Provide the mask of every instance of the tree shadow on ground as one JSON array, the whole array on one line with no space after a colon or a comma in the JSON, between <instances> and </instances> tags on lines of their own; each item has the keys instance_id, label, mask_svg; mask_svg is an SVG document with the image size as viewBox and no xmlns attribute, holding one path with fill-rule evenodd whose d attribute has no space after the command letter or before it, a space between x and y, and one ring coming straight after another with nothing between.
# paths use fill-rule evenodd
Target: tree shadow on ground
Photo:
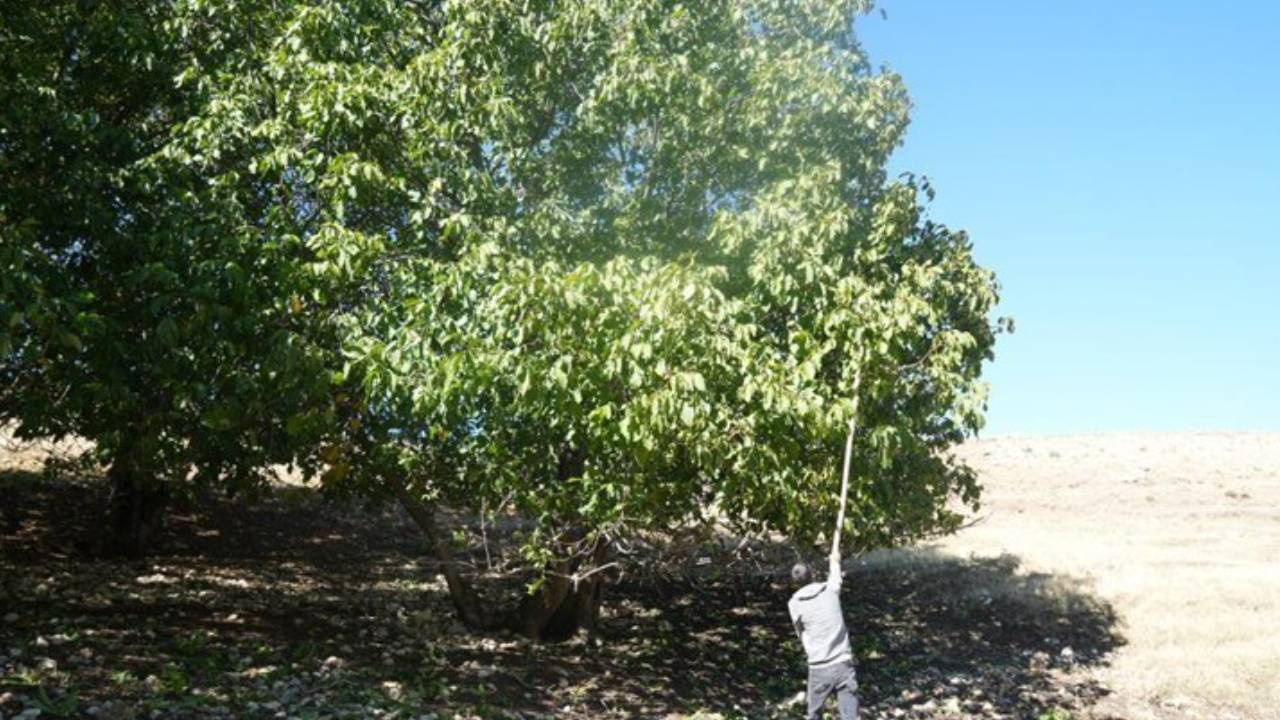
<instances>
[{"instance_id":1,"label":"tree shadow on ground","mask_svg":"<svg viewBox=\"0 0 1280 720\"><path fill-rule=\"evenodd\" d=\"M957 559L929 547L878 554L850 566L842 599L858 658L863 717L1037 717L1052 710L1086 712L1107 690L1087 672L1120 643L1114 611L1072 578L1020 571L1017 557ZM804 686L805 666L785 609L789 588L764 577L725 576L660 588L623 583L616 588L612 613L603 626L604 646L587 663L599 677L600 708L630 705L638 716L660 717L672 711L754 717L799 716L793 697Z\"/></svg>"},{"instance_id":2,"label":"tree shadow on ground","mask_svg":"<svg viewBox=\"0 0 1280 720\"><path fill-rule=\"evenodd\" d=\"M92 495L102 490L96 478L50 483L30 474L0 476L0 608L0 715L75 699L73 714L94 709L96 717L361 717L394 712L400 717L561 717L572 718L799 717L802 711L789 701L803 688L805 667L785 610L789 590L767 571L730 564L730 554L708 547L710 562L669 577L626 575L609 587L597 637L539 646L513 636L477 636L457 625L433 564L423 558L417 531L396 510L329 503L309 488L280 488L254 504L217 497L177 509L150 559L128 562L96 559L76 552L76 539L93 529ZM958 559L927 547L876 554L848 564L843 601L858 657L864 718L1032 717L1060 708L1084 716L1105 690L1090 674L1120 642L1114 612L1073 578L1022 572L1016 557Z\"/></svg>"}]
</instances>

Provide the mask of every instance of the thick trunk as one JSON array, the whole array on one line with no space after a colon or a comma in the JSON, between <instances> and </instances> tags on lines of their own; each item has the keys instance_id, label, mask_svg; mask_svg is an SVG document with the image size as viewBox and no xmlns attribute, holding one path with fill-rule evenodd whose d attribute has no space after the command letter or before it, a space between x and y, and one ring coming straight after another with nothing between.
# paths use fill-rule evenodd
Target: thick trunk
<instances>
[{"instance_id":1,"label":"thick trunk","mask_svg":"<svg viewBox=\"0 0 1280 720\"><path fill-rule=\"evenodd\" d=\"M602 597L603 582L595 577L579 582L578 589L567 594L564 600L543 626L538 637L543 640L556 641L569 639L582 630L593 632L596 626Z\"/></svg>"},{"instance_id":2,"label":"thick trunk","mask_svg":"<svg viewBox=\"0 0 1280 720\"><path fill-rule=\"evenodd\" d=\"M594 631L600 605L604 579L599 570L604 564L609 552L608 542L598 537L589 554L575 556L559 563L553 568L537 591L526 597L513 613L509 623L511 629L533 639L556 641L569 639L583 629ZM565 444L561 449L557 473L559 480L563 482L582 474L586 458L583 448ZM575 528L566 533L562 540L569 544L580 542L587 536L582 528Z\"/></svg>"},{"instance_id":3,"label":"thick trunk","mask_svg":"<svg viewBox=\"0 0 1280 720\"><path fill-rule=\"evenodd\" d=\"M140 558L148 549L152 539L160 527L169 492L165 483L147 477L126 459L118 458L112 464L107 473L111 484L111 493L108 510L107 533L100 545L106 554Z\"/></svg>"},{"instance_id":4,"label":"thick trunk","mask_svg":"<svg viewBox=\"0 0 1280 720\"><path fill-rule=\"evenodd\" d=\"M505 612L485 608L453 555L447 539L440 531L433 507L414 497L400 481L388 478L386 483L426 538L432 554L445 578L451 600L460 620L474 630L489 631L505 628L535 640L554 641L566 640L584 629L593 630L597 620L603 592L604 575L594 570L602 565L608 554L608 543L598 542L590 557L559 562L537 590L523 598L517 606ZM573 578L575 571L580 575L576 583Z\"/></svg>"},{"instance_id":5,"label":"thick trunk","mask_svg":"<svg viewBox=\"0 0 1280 720\"><path fill-rule=\"evenodd\" d=\"M596 625L603 592L603 574L595 571L602 566L608 554L608 545L600 541L586 563L579 559L558 564L537 591L526 597L512 615L509 625L511 629L533 639L552 641L568 640L582 630L594 631ZM573 575L576 571L579 576L575 583Z\"/></svg>"},{"instance_id":6,"label":"thick trunk","mask_svg":"<svg viewBox=\"0 0 1280 720\"><path fill-rule=\"evenodd\" d=\"M496 629L502 620L484 611L477 600L473 587L462 574L453 558L447 539L441 535L435 520L434 508L411 495L403 484L395 479L387 479L388 484L401 504L424 535L446 581L451 599L462 622L471 628L483 630Z\"/></svg>"}]
</instances>

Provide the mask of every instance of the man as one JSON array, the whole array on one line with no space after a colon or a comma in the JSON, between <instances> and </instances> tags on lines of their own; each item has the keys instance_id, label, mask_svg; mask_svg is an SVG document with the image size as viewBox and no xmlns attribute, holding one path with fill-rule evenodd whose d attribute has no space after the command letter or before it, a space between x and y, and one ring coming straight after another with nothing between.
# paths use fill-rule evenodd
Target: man
<instances>
[{"instance_id":1,"label":"man","mask_svg":"<svg viewBox=\"0 0 1280 720\"><path fill-rule=\"evenodd\" d=\"M857 685L853 656L839 598L842 578L840 551L834 544L829 560L829 572L825 583L813 582L810 567L801 561L792 568L791 575L794 584L799 586L787 605L808 659L807 720L817 720L829 694L836 693L841 720L855 720L858 714Z\"/></svg>"}]
</instances>

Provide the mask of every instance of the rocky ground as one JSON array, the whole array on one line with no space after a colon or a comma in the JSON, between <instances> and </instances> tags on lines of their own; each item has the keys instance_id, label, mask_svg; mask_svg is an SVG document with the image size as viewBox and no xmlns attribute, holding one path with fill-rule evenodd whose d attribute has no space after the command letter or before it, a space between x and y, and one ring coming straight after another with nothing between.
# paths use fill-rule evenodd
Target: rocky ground
<instances>
[{"instance_id":1,"label":"rocky ground","mask_svg":"<svg viewBox=\"0 0 1280 720\"><path fill-rule=\"evenodd\" d=\"M803 688L804 667L785 609L787 592L768 572L773 566L709 547L696 551L708 558L668 573L625 574L608 591L599 634L564 644L538 645L507 635L476 636L454 622L446 595L413 527L395 510L330 502L308 488L280 486L256 502L211 497L176 509L151 558L135 562L94 559L84 551L100 521L104 487L93 473L41 473L28 457L13 457L0 485L0 718L67 717L130 718L774 718L802 716L795 694ZM1115 609L1070 575L1027 570L1013 554L966 558L917 547L850 563L844 601L856 639L864 718L1106 718L1096 707L1112 693L1102 676L1115 649L1123 644Z\"/></svg>"}]
</instances>

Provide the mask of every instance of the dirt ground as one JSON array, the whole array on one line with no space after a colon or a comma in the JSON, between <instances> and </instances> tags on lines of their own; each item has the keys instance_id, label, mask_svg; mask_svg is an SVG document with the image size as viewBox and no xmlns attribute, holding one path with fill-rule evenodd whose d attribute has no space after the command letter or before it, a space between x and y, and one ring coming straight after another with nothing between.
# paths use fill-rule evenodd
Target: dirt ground
<instances>
[{"instance_id":1,"label":"dirt ground","mask_svg":"<svg viewBox=\"0 0 1280 720\"><path fill-rule=\"evenodd\" d=\"M280 486L258 502L211 497L175 509L152 557L137 563L96 559L84 553L84 540L100 522L104 488L99 476L62 467L46 477L38 450L0 447L0 717L198 718L796 718L805 670L785 609L787 590L770 573L785 548L731 543L694 547L692 563L646 566L609 587L598 637L540 646L505 635L475 636L453 621L446 593L414 529L394 508L351 508L304 487ZM982 522L941 543L875 554L849 562L844 602L857 649L864 718L1027 718L1038 720L1145 718L1275 718L1277 663L1280 442L1275 436L1198 436L993 439L962 448L989 486Z\"/></svg>"}]
</instances>

